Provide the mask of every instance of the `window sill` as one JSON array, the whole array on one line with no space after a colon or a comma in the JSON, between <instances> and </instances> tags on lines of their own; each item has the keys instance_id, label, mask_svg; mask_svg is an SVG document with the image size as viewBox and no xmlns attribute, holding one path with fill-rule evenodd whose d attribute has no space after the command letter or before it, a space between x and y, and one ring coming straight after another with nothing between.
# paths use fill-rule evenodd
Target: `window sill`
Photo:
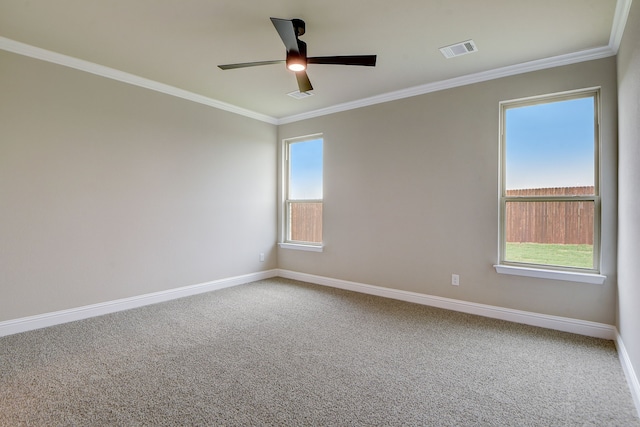
<instances>
[{"instance_id":1,"label":"window sill","mask_svg":"<svg viewBox=\"0 0 640 427\"><path fill-rule=\"evenodd\" d=\"M310 245L295 243L278 243L279 247L283 249L288 249L305 251L318 252L323 252L323 246L319 245Z\"/></svg>"},{"instance_id":2,"label":"window sill","mask_svg":"<svg viewBox=\"0 0 640 427\"><path fill-rule=\"evenodd\" d=\"M565 271L539 269L501 265L493 265L497 273L502 274L522 276L557 280L597 284L603 284L607 276L593 273L585 273Z\"/></svg>"}]
</instances>

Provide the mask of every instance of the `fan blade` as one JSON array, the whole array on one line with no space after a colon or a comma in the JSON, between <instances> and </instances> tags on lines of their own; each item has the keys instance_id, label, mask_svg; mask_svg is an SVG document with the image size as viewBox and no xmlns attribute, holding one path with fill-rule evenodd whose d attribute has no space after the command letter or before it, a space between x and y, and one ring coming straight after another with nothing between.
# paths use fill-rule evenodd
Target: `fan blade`
<instances>
[{"instance_id":1,"label":"fan blade","mask_svg":"<svg viewBox=\"0 0 640 427\"><path fill-rule=\"evenodd\" d=\"M305 71L295 72L300 93L301 92L307 92L311 90L313 90L313 88L306 72Z\"/></svg>"},{"instance_id":2,"label":"fan blade","mask_svg":"<svg viewBox=\"0 0 640 427\"><path fill-rule=\"evenodd\" d=\"M257 62L241 63L233 64L219 65L218 67L223 70L251 67L258 66L266 65L279 64L285 63L285 60L274 60L270 61L263 61Z\"/></svg>"},{"instance_id":3,"label":"fan blade","mask_svg":"<svg viewBox=\"0 0 640 427\"><path fill-rule=\"evenodd\" d=\"M272 16L271 20L286 48L287 52L299 53L298 46L298 40L295 33L294 26L291 20L287 20L278 18L273 18Z\"/></svg>"},{"instance_id":4,"label":"fan blade","mask_svg":"<svg viewBox=\"0 0 640 427\"><path fill-rule=\"evenodd\" d=\"M354 56L337 56L315 57L310 57L306 59L309 64L323 64L344 65L367 66L375 66L377 57L376 55L356 55Z\"/></svg>"}]
</instances>

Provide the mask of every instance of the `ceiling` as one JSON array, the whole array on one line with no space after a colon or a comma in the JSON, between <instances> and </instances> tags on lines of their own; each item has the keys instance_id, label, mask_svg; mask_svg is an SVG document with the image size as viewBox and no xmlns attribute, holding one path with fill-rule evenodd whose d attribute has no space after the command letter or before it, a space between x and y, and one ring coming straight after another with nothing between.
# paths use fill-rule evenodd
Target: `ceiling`
<instances>
[{"instance_id":1,"label":"ceiling","mask_svg":"<svg viewBox=\"0 0 640 427\"><path fill-rule=\"evenodd\" d=\"M56 0L0 0L0 48L44 59L173 94L276 123L430 91L442 84L485 79L500 75L614 55L631 0L389 0ZM304 19L307 33L300 38L307 43L309 56L378 54L377 67L362 67L310 64L308 74L314 87L313 96L298 100L286 95L297 90L296 77L281 64L222 71L216 65L232 63L284 59L285 49L269 17ZM470 39L476 43L478 52L446 60L437 48Z\"/></svg>"}]
</instances>

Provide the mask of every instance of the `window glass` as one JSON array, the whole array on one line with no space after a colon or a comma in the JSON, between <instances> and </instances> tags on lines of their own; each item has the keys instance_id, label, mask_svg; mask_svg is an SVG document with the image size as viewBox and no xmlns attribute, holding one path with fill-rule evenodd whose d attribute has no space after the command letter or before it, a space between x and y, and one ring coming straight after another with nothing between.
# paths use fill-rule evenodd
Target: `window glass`
<instances>
[{"instance_id":1,"label":"window glass","mask_svg":"<svg viewBox=\"0 0 640 427\"><path fill-rule=\"evenodd\" d=\"M594 101L591 97L510 108L506 110L505 125L505 134L507 143L506 156L506 189L563 188L572 188L579 187L585 190L594 188Z\"/></svg>"},{"instance_id":2,"label":"window glass","mask_svg":"<svg viewBox=\"0 0 640 427\"><path fill-rule=\"evenodd\" d=\"M290 143L290 149L289 154L290 158L289 191L289 199L322 199L322 183L323 143L322 139L314 139L314 140Z\"/></svg>"},{"instance_id":3,"label":"window glass","mask_svg":"<svg viewBox=\"0 0 640 427\"><path fill-rule=\"evenodd\" d=\"M593 269L594 205L593 201L563 201L517 202L506 201L506 245L505 258L507 261Z\"/></svg>"},{"instance_id":4,"label":"window glass","mask_svg":"<svg viewBox=\"0 0 640 427\"><path fill-rule=\"evenodd\" d=\"M317 245L322 244L323 184L323 139L319 137L308 139L287 142L287 197L285 201L285 241Z\"/></svg>"},{"instance_id":5,"label":"window glass","mask_svg":"<svg viewBox=\"0 0 640 427\"><path fill-rule=\"evenodd\" d=\"M599 211L599 201L597 183L597 91L583 93L502 104L503 139L502 144L503 155L501 227L501 262L507 264L522 264L555 268L597 270L598 261Z\"/></svg>"}]
</instances>

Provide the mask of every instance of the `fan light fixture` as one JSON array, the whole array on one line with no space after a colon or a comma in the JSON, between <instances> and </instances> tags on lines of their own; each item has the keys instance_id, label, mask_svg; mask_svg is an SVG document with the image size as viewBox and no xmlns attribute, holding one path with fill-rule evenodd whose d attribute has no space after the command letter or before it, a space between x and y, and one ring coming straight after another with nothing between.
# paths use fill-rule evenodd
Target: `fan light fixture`
<instances>
[{"instance_id":1,"label":"fan light fixture","mask_svg":"<svg viewBox=\"0 0 640 427\"><path fill-rule=\"evenodd\" d=\"M306 70L307 66L306 50L306 46L303 42L299 41L299 46L302 48L300 53L296 53L288 52L287 54L286 65L287 69L296 72L300 72Z\"/></svg>"},{"instance_id":2,"label":"fan light fixture","mask_svg":"<svg viewBox=\"0 0 640 427\"><path fill-rule=\"evenodd\" d=\"M343 65L366 66L373 67L376 63L376 55L325 56L323 57L307 57L307 44L298 38L305 33L305 22L299 19L292 19L290 20L271 17L271 21L279 35L286 48L286 60L276 60L242 63L219 65L218 67L223 70L285 63L287 69L294 72L296 77L300 93L306 93L314 89L313 88L306 72L307 64L324 64Z\"/></svg>"},{"instance_id":3,"label":"fan light fixture","mask_svg":"<svg viewBox=\"0 0 640 427\"><path fill-rule=\"evenodd\" d=\"M287 68L292 71L297 72L303 71L306 69L306 65L304 63L300 62L291 62L287 64Z\"/></svg>"}]
</instances>

